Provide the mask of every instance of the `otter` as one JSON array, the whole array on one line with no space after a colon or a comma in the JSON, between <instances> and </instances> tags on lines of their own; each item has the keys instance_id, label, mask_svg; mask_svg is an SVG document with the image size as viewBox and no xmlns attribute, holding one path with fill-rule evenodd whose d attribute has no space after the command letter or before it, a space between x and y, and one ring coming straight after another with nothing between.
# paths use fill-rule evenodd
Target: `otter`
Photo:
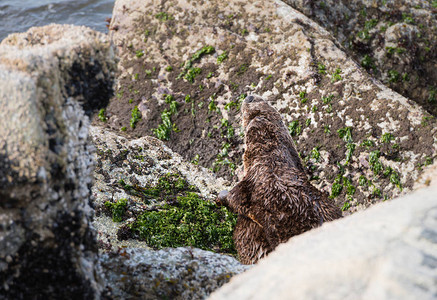
<instances>
[{"instance_id":1,"label":"otter","mask_svg":"<svg viewBox=\"0 0 437 300\"><path fill-rule=\"evenodd\" d=\"M242 105L242 123L245 129L245 149L243 157L244 178L231 190L221 192L216 200L218 204L226 206L238 216L233 238L240 260L244 264L253 264L275 249L280 243L286 242L290 238L316 227L321 226L324 222L333 220L341 217L341 210L328 198L326 193L322 193L309 182L303 165L295 148L291 137L278 111L260 97L251 95L246 98Z\"/></svg>"}]
</instances>

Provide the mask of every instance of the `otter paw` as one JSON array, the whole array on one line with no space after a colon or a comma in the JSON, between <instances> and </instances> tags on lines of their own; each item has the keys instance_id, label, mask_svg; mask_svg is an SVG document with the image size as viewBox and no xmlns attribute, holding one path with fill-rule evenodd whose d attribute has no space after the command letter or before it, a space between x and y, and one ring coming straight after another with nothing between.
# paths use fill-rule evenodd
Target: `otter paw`
<instances>
[{"instance_id":1,"label":"otter paw","mask_svg":"<svg viewBox=\"0 0 437 300\"><path fill-rule=\"evenodd\" d=\"M218 206L225 205L226 205L227 201L227 197L229 193L227 190L224 190L220 192L215 201Z\"/></svg>"}]
</instances>

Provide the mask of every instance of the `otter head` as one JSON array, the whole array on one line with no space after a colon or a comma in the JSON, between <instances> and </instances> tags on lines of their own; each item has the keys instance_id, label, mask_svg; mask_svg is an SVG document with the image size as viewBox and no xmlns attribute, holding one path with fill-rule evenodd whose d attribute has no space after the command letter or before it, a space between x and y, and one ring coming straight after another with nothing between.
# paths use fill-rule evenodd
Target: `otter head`
<instances>
[{"instance_id":1,"label":"otter head","mask_svg":"<svg viewBox=\"0 0 437 300\"><path fill-rule=\"evenodd\" d=\"M246 146L261 144L265 149L269 145L273 143L278 143L277 128L274 123L262 116L256 116L248 123L245 129L245 138Z\"/></svg>"},{"instance_id":2,"label":"otter head","mask_svg":"<svg viewBox=\"0 0 437 300\"><path fill-rule=\"evenodd\" d=\"M261 117L273 123L278 125L282 125L282 119L278 111L265 101L264 101L262 97L255 95L251 95L246 97L243 103L241 108L242 114L242 126L247 127L252 120L257 117Z\"/></svg>"},{"instance_id":3,"label":"otter head","mask_svg":"<svg viewBox=\"0 0 437 300\"><path fill-rule=\"evenodd\" d=\"M256 165L255 162L259 160L264 161L269 157L277 155L276 151L282 147L282 145L278 133L277 126L265 118L258 116L249 121L251 122L246 126L245 135L245 151L243 157L244 174L246 175L252 166Z\"/></svg>"},{"instance_id":4,"label":"otter head","mask_svg":"<svg viewBox=\"0 0 437 300\"><path fill-rule=\"evenodd\" d=\"M245 143L246 147L243 161L245 174L252 164L253 161L259 158L274 155L285 155L291 158L294 166L299 170L304 171L303 167L298 154L294 147L290 136L288 130L284 124L281 116L277 110L271 106L259 96L248 96L243 103L241 108L242 112L242 123L245 128Z\"/></svg>"}]
</instances>

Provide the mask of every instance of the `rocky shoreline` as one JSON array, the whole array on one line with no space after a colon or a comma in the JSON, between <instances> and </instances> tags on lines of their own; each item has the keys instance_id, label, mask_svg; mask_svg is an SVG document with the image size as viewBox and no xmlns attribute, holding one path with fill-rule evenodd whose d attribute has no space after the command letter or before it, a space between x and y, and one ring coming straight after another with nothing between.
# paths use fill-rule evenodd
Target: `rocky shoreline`
<instances>
[{"instance_id":1,"label":"rocky shoreline","mask_svg":"<svg viewBox=\"0 0 437 300\"><path fill-rule=\"evenodd\" d=\"M203 299L234 276L251 268L240 264L229 240L235 223L232 215L211 202L221 190L231 188L241 176L243 141L239 106L248 94L259 94L282 113L313 185L326 192L348 217L293 239L248 272L238 276L212 298L255 296L245 286L258 279L268 295L283 297L276 283L289 279L278 278L277 271L294 282L293 276L317 277L323 287L310 297L321 297L331 286L348 285L351 280L362 287L347 289L347 295L399 296L387 284L368 284L370 278L390 278L404 289L400 299L410 296L431 297L437 293L430 280L437 260L435 227L437 203L431 196L437 182L435 161L437 146L435 107L435 21L436 9L433 3L417 4L404 2L400 7L390 1L377 8L358 2L314 6L301 1L220 2L216 1L149 1L116 0L109 36L78 26L51 25L8 36L0 44L0 117L2 124L0 139L0 273L0 299L49 298L142 298ZM334 243L346 246L348 258L359 246L363 265L355 279L343 278L340 271L337 282L328 281L329 273L317 271L321 264L340 264L341 251ZM315 244L322 245L313 268L301 255ZM364 234L364 224L384 232L378 240ZM387 261L387 273L378 273L368 261ZM390 275L421 269L420 279ZM196 221L171 224L173 215L181 215ZM410 254L417 257L403 268L397 261ZM309 297L303 281L294 294ZM346 19L335 27L331 17L340 14ZM396 240L382 251L372 245ZM288 265L301 272L294 275L281 268ZM392 69L400 76L395 82L390 79ZM380 220L390 214L390 225ZM401 236L398 228L406 228L408 234ZM403 196L384 205L375 204ZM419 291L414 285L416 281L424 288ZM415 6L408 16L402 13Z\"/></svg>"},{"instance_id":2,"label":"rocky shoreline","mask_svg":"<svg viewBox=\"0 0 437 300\"><path fill-rule=\"evenodd\" d=\"M410 191L422 167L432 163L436 148L434 137L436 129L434 117L409 100L396 93L371 77L337 45L337 41L323 28L281 1L268 1L257 3L230 3L226 5L210 2L201 4L169 3L163 6L150 0L146 7L129 1L117 1L112 20L111 38L117 47L120 58L116 95L110 102L106 112L108 119L103 125L131 137L155 135L186 159L210 169L235 183L238 179L243 149L238 104L248 94L258 94L266 99L280 111L293 137L313 184L330 195L347 214ZM143 117L134 126L130 126L131 114L136 107ZM170 126L162 126L166 121Z\"/></svg>"}]
</instances>

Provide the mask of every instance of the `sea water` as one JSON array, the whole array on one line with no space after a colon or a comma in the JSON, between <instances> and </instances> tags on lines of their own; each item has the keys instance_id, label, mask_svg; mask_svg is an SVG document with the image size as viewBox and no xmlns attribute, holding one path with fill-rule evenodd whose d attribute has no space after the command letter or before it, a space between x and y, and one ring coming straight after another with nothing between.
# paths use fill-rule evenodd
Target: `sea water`
<instances>
[{"instance_id":1,"label":"sea water","mask_svg":"<svg viewBox=\"0 0 437 300\"><path fill-rule=\"evenodd\" d=\"M8 34L16 32L24 32L31 27L36 26L41 26L53 23L66 24L84 25L96 30L107 33L105 18L111 17L114 3L114 0L0 0L0 41L5 38Z\"/></svg>"}]
</instances>

